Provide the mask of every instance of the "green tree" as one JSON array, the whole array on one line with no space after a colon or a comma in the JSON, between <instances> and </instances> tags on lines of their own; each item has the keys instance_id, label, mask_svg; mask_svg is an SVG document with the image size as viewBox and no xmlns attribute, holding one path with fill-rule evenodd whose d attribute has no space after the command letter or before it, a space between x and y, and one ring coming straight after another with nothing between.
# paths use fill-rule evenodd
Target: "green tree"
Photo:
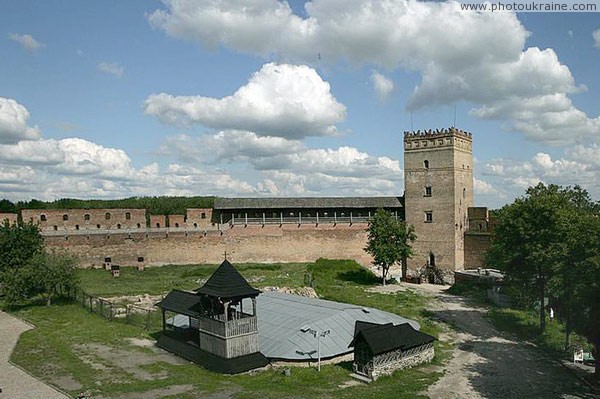
<instances>
[{"instance_id":1,"label":"green tree","mask_svg":"<svg viewBox=\"0 0 600 399\"><path fill-rule=\"evenodd\" d=\"M32 299L37 297L43 299L47 305L51 304L52 298L66 296L78 286L78 279L76 273L76 264L75 259L64 254L50 253L40 251L32 256L25 266L12 273L8 276L4 286L5 301L9 306L24 300Z\"/></svg>"},{"instance_id":2,"label":"green tree","mask_svg":"<svg viewBox=\"0 0 600 399\"><path fill-rule=\"evenodd\" d=\"M409 244L415 241L416 237L413 226L407 226L404 222L396 220L390 213L380 208L370 221L367 229L368 237L367 246L363 249L374 257L374 264L382 268L382 280L384 286L390 266L400 262L405 263L407 258L410 258L412 254L412 248Z\"/></svg>"},{"instance_id":3,"label":"green tree","mask_svg":"<svg viewBox=\"0 0 600 399\"><path fill-rule=\"evenodd\" d=\"M43 247L43 239L40 234L38 226L30 223L19 223L11 225L9 223L5 223L0 226L0 253L2 257L0 260L0 285L8 273L12 273L26 265L33 255L42 251Z\"/></svg>"},{"instance_id":4,"label":"green tree","mask_svg":"<svg viewBox=\"0 0 600 399\"><path fill-rule=\"evenodd\" d=\"M552 279L561 279L556 275L562 268L568 257L568 247L565 237L569 234L575 211L574 199L580 199L581 189L562 188L555 185L546 186L542 183L528 189L524 198L518 198L513 203L502 208L498 213L498 217L487 258L488 265L506 272L507 281L518 295L517 300L522 304L530 306L537 298L539 309L540 331L545 330L545 299L549 292L548 287Z\"/></svg>"}]
</instances>

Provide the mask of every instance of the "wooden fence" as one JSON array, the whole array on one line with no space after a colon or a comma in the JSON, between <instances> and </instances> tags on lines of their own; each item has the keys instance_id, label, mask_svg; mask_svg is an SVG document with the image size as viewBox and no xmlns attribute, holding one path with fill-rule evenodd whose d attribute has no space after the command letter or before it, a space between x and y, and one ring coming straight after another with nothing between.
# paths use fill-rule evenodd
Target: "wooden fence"
<instances>
[{"instance_id":1,"label":"wooden fence","mask_svg":"<svg viewBox=\"0 0 600 399\"><path fill-rule=\"evenodd\" d=\"M91 312L99 315L111 321L121 321L130 324L136 325L147 330L158 330L162 329L162 318L161 314L158 310L142 307L132 304L126 304L114 302L108 300L97 296L91 295L81 289L77 289L72 292L70 296L72 300L78 303Z\"/></svg>"}]
</instances>

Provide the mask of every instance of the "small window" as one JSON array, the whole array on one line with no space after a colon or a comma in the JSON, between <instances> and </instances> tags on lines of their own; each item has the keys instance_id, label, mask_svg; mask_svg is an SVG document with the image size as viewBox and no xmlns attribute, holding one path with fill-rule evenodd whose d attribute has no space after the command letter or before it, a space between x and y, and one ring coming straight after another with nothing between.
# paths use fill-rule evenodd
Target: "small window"
<instances>
[{"instance_id":1,"label":"small window","mask_svg":"<svg viewBox=\"0 0 600 399\"><path fill-rule=\"evenodd\" d=\"M78 230L80 229L80 226L79 225L75 225L75 229Z\"/></svg>"},{"instance_id":2,"label":"small window","mask_svg":"<svg viewBox=\"0 0 600 399\"><path fill-rule=\"evenodd\" d=\"M429 162L428 160L424 160L423 165L424 163L424 168L427 169L429 169Z\"/></svg>"},{"instance_id":3,"label":"small window","mask_svg":"<svg viewBox=\"0 0 600 399\"><path fill-rule=\"evenodd\" d=\"M40 220L43 221L47 221L47 216L45 214L41 214L43 215L40 215Z\"/></svg>"},{"instance_id":4,"label":"small window","mask_svg":"<svg viewBox=\"0 0 600 399\"><path fill-rule=\"evenodd\" d=\"M178 228L179 228L179 223L175 223L175 227Z\"/></svg>"},{"instance_id":5,"label":"small window","mask_svg":"<svg viewBox=\"0 0 600 399\"><path fill-rule=\"evenodd\" d=\"M90 214L85 214L84 216L84 220L87 221L89 221L91 217Z\"/></svg>"},{"instance_id":6,"label":"small window","mask_svg":"<svg viewBox=\"0 0 600 399\"><path fill-rule=\"evenodd\" d=\"M431 211L426 211L425 214L425 220L423 220L427 223L432 223L433 221L433 212Z\"/></svg>"},{"instance_id":7,"label":"small window","mask_svg":"<svg viewBox=\"0 0 600 399\"><path fill-rule=\"evenodd\" d=\"M137 228L141 228L141 224L139 223L137 223Z\"/></svg>"},{"instance_id":8,"label":"small window","mask_svg":"<svg viewBox=\"0 0 600 399\"><path fill-rule=\"evenodd\" d=\"M121 224L117 224L117 229L121 229Z\"/></svg>"},{"instance_id":9,"label":"small window","mask_svg":"<svg viewBox=\"0 0 600 399\"><path fill-rule=\"evenodd\" d=\"M58 230L58 226L54 225L53 228L56 232Z\"/></svg>"},{"instance_id":10,"label":"small window","mask_svg":"<svg viewBox=\"0 0 600 399\"><path fill-rule=\"evenodd\" d=\"M432 190L431 186L426 186L425 189L424 196L427 197L431 197L432 195Z\"/></svg>"},{"instance_id":11,"label":"small window","mask_svg":"<svg viewBox=\"0 0 600 399\"><path fill-rule=\"evenodd\" d=\"M108 212L106 212L105 215L105 220L110 220L111 216L112 215Z\"/></svg>"},{"instance_id":12,"label":"small window","mask_svg":"<svg viewBox=\"0 0 600 399\"><path fill-rule=\"evenodd\" d=\"M206 219L206 214L207 213L203 212L201 214L201 219Z\"/></svg>"},{"instance_id":13,"label":"small window","mask_svg":"<svg viewBox=\"0 0 600 399\"><path fill-rule=\"evenodd\" d=\"M127 220L131 220L131 214L130 212L126 212L125 215L125 219Z\"/></svg>"},{"instance_id":14,"label":"small window","mask_svg":"<svg viewBox=\"0 0 600 399\"><path fill-rule=\"evenodd\" d=\"M197 223L195 223L193 224L194 228L197 228L198 227Z\"/></svg>"},{"instance_id":15,"label":"small window","mask_svg":"<svg viewBox=\"0 0 600 399\"><path fill-rule=\"evenodd\" d=\"M159 228L160 228L160 223L156 223L156 227Z\"/></svg>"},{"instance_id":16,"label":"small window","mask_svg":"<svg viewBox=\"0 0 600 399\"><path fill-rule=\"evenodd\" d=\"M69 219L69 218L68 214L64 214L62 218L64 222L65 221L68 221Z\"/></svg>"},{"instance_id":17,"label":"small window","mask_svg":"<svg viewBox=\"0 0 600 399\"><path fill-rule=\"evenodd\" d=\"M467 197L466 196L466 190L467 189L463 188L463 198Z\"/></svg>"},{"instance_id":18,"label":"small window","mask_svg":"<svg viewBox=\"0 0 600 399\"><path fill-rule=\"evenodd\" d=\"M97 229L100 229L102 227L100 226L102 225L98 224L96 225Z\"/></svg>"}]
</instances>

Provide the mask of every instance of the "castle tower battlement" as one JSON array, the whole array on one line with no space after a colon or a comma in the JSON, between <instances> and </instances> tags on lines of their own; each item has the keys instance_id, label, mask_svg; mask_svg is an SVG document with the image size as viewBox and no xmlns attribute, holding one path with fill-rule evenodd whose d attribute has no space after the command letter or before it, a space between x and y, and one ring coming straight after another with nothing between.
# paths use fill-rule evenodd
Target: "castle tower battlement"
<instances>
[{"instance_id":1,"label":"castle tower battlement","mask_svg":"<svg viewBox=\"0 0 600 399\"><path fill-rule=\"evenodd\" d=\"M404 132L405 207L406 223L414 226L417 239L413 246L414 254L408 261L409 273L415 273L429 266L433 266L447 276L452 276L454 271L464 269L464 233L468 228L468 208L473 206L473 177L472 134L457 128L452 128L410 132Z\"/></svg>"},{"instance_id":2,"label":"castle tower battlement","mask_svg":"<svg viewBox=\"0 0 600 399\"><path fill-rule=\"evenodd\" d=\"M415 151L428 150L432 148L436 148L455 147L460 150L471 152L472 150L472 134L457 128L451 127L452 128L421 131L419 130L411 132L404 132L404 147L405 151Z\"/></svg>"}]
</instances>

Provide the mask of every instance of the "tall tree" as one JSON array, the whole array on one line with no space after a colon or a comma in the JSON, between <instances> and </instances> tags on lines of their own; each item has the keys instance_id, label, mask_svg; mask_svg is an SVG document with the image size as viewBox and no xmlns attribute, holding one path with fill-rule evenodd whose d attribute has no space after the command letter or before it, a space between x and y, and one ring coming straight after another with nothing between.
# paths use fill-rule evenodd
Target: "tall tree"
<instances>
[{"instance_id":1,"label":"tall tree","mask_svg":"<svg viewBox=\"0 0 600 399\"><path fill-rule=\"evenodd\" d=\"M536 298L539 304L539 322L541 331L545 330L545 299L548 293L548 284L565 259L567 250L564 238L567 233L569 210L572 206L568 189L563 189L555 185L546 186L542 183L528 189L524 198L519 198L513 203L502 208L498 214L497 224L493 234L490 249L487 255L488 264L506 272L506 279L520 294L521 303L530 305Z\"/></svg>"},{"instance_id":2,"label":"tall tree","mask_svg":"<svg viewBox=\"0 0 600 399\"><path fill-rule=\"evenodd\" d=\"M374 264L382 268L382 277L383 285L385 285L390 266L400 262L406 262L406 259L411 257L412 253L412 248L410 244L415 241L416 237L413 226L407 226L404 222L396 220L390 213L380 208L370 221L367 229L368 237L367 246L363 249L374 257Z\"/></svg>"}]
</instances>

